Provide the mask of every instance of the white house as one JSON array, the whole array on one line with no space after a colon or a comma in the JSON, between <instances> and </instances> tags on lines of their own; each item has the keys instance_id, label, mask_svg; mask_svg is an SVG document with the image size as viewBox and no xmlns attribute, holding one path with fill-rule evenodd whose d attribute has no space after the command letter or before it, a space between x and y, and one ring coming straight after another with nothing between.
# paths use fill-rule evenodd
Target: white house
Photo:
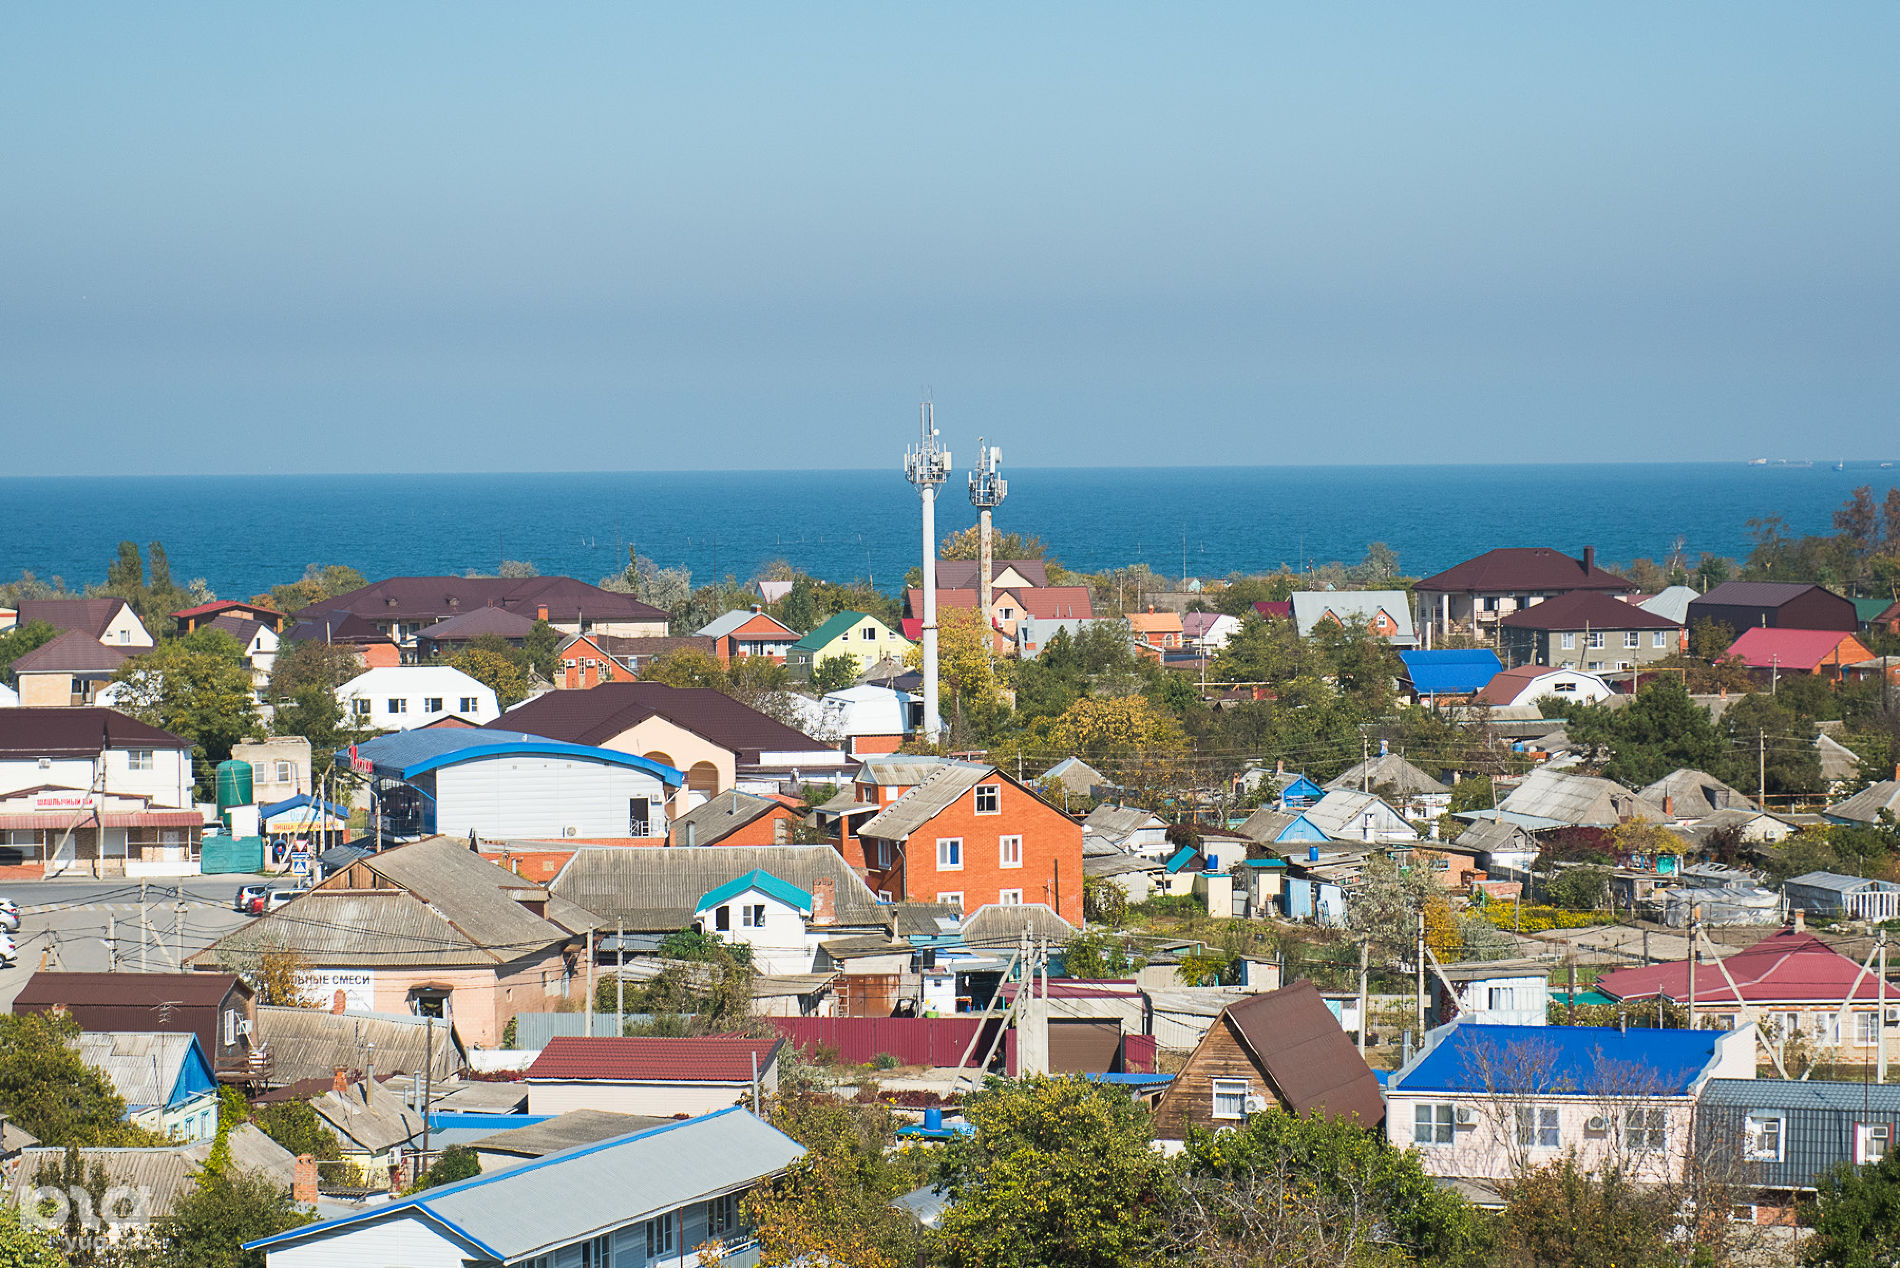
<instances>
[{"instance_id":1,"label":"white house","mask_svg":"<svg viewBox=\"0 0 1900 1268\"><path fill-rule=\"evenodd\" d=\"M501 715L494 690L452 666L390 666L370 669L337 688L337 699L356 723L386 731L404 731L428 725L453 715L482 726Z\"/></svg>"},{"instance_id":2,"label":"white house","mask_svg":"<svg viewBox=\"0 0 1900 1268\"><path fill-rule=\"evenodd\" d=\"M1488 961L1438 965L1430 981L1428 1023L1436 1026L1457 1017L1475 1024L1533 1026L1547 1025L1549 998L1549 963L1526 959Z\"/></svg>"},{"instance_id":3,"label":"white house","mask_svg":"<svg viewBox=\"0 0 1900 1268\"><path fill-rule=\"evenodd\" d=\"M1396 590L1294 592L1291 596L1292 614L1301 638L1311 637L1316 629L1327 623L1342 625L1349 621L1364 622L1372 634L1384 638L1395 647L1416 647L1418 642L1414 624L1411 599L1405 592Z\"/></svg>"},{"instance_id":4,"label":"white house","mask_svg":"<svg viewBox=\"0 0 1900 1268\"><path fill-rule=\"evenodd\" d=\"M808 973L812 968L817 940L834 931L828 930L808 935L808 922L815 908L812 894L765 871L756 868L702 895L694 915L695 925L727 942L751 946L754 968L765 974Z\"/></svg>"},{"instance_id":5,"label":"white house","mask_svg":"<svg viewBox=\"0 0 1900 1268\"><path fill-rule=\"evenodd\" d=\"M1499 672L1475 697L1476 701L1496 708L1528 706L1545 697L1552 697L1588 704L1598 703L1616 694L1606 681L1596 674L1572 669L1523 666Z\"/></svg>"},{"instance_id":6,"label":"white house","mask_svg":"<svg viewBox=\"0 0 1900 1268\"><path fill-rule=\"evenodd\" d=\"M1183 614L1183 641L1186 648L1207 654L1218 653L1239 632L1241 624L1239 618L1225 613L1190 612Z\"/></svg>"},{"instance_id":7,"label":"white house","mask_svg":"<svg viewBox=\"0 0 1900 1268\"><path fill-rule=\"evenodd\" d=\"M1333 790L1302 812L1304 817L1332 840L1360 842L1402 842L1419 840L1419 832L1397 810L1376 795L1352 790Z\"/></svg>"},{"instance_id":8,"label":"white house","mask_svg":"<svg viewBox=\"0 0 1900 1268\"><path fill-rule=\"evenodd\" d=\"M867 756L895 751L904 738L917 732L923 723L922 696L886 687L864 684L829 693L816 700L794 694L791 698L799 729L818 739L842 742L850 756Z\"/></svg>"},{"instance_id":9,"label":"white house","mask_svg":"<svg viewBox=\"0 0 1900 1268\"><path fill-rule=\"evenodd\" d=\"M805 1153L795 1141L744 1110L729 1109L579 1146L491 1174L486 1174L247 1243L245 1249L264 1250L269 1268L328 1268L332 1265L405 1265L415 1268L591 1268L637 1264L649 1268L688 1268L701 1262L698 1246L717 1244L716 1257L735 1265L754 1262L753 1237L741 1214L741 1201L752 1188L782 1172ZM315 1180L312 1174L298 1200L315 1201Z\"/></svg>"}]
</instances>

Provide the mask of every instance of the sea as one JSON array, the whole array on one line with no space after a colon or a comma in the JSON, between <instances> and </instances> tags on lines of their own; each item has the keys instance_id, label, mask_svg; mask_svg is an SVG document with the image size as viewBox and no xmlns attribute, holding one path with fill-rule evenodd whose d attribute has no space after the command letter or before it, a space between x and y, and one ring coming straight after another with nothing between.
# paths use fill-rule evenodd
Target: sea
<instances>
[{"instance_id":1,"label":"sea","mask_svg":"<svg viewBox=\"0 0 1900 1268\"><path fill-rule=\"evenodd\" d=\"M77 587L101 580L120 540L163 541L175 579L201 578L221 597L248 597L300 576L309 563L349 563L368 577L495 572L504 558L591 582L619 570L630 545L663 566L688 568L697 585L725 575L746 582L775 559L822 578L896 590L921 553L919 496L893 463L889 470L0 478L0 580L27 571ZM1740 558L1750 549L1749 520L1779 514L1793 534L1832 532L1831 515L1858 485L1872 484L1877 502L1900 482L1900 467L1873 461L1837 465L1653 464L1087 468L1007 469L1008 495L994 513L997 530L1034 535L1068 568L1087 572L1143 562L1163 575L1205 578L1363 558L1370 542L1395 549L1402 572L1422 576L1499 545L1547 545L1575 555L1592 545L1603 563L1703 552ZM976 520L961 473L939 491L935 523L940 537Z\"/></svg>"}]
</instances>

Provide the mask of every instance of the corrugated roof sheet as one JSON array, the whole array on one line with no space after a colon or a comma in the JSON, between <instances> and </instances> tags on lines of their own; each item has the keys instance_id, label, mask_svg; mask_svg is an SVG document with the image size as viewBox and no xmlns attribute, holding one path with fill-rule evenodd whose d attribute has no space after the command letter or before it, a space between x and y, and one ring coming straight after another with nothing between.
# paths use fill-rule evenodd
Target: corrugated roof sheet
<instances>
[{"instance_id":1,"label":"corrugated roof sheet","mask_svg":"<svg viewBox=\"0 0 1900 1268\"><path fill-rule=\"evenodd\" d=\"M1728 581L1719 584L1694 601L1695 605L1728 606L1761 606L1776 607L1798 598L1813 590L1825 590L1825 588L1812 583L1745 581Z\"/></svg>"},{"instance_id":2,"label":"corrugated roof sheet","mask_svg":"<svg viewBox=\"0 0 1900 1268\"><path fill-rule=\"evenodd\" d=\"M666 613L627 594L607 590L567 577L500 578L496 577L408 576L390 578L315 603L293 614L299 621L334 611L348 611L372 621L432 621L490 606L534 615L545 605L551 621L572 624L584 617L594 623L637 622L664 622Z\"/></svg>"},{"instance_id":3,"label":"corrugated roof sheet","mask_svg":"<svg viewBox=\"0 0 1900 1268\"><path fill-rule=\"evenodd\" d=\"M503 1153L535 1158L597 1143L669 1123L673 1119L616 1113L594 1109L578 1109L555 1116L542 1122L503 1130L465 1142L469 1148L484 1152Z\"/></svg>"},{"instance_id":4,"label":"corrugated roof sheet","mask_svg":"<svg viewBox=\"0 0 1900 1268\"><path fill-rule=\"evenodd\" d=\"M257 1009L257 1041L270 1053L272 1082L286 1084L314 1078L331 1078L335 1070L360 1071L367 1069L372 1051L376 1070L385 1077L431 1069L435 1078L451 1078L465 1065L451 1025L438 1020L433 1027L435 1049L432 1065L428 1055L428 1019L408 1014L347 1011L337 1015L326 1007L304 1008L260 1005Z\"/></svg>"},{"instance_id":5,"label":"corrugated roof sheet","mask_svg":"<svg viewBox=\"0 0 1900 1268\"><path fill-rule=\"evenodd\" d=\"M1028 903L1013 905L986 904L969 915L961 929L965 946L978 947L1006 948L1015 946L1026 930L1032 938L1048 940L1051 944L1065 943L1076 935L1077 930L1045 903Z\"/></svg>"},{"instance_id":6,"label":"corrugated roof sheet","mask_svg":"<svg viewBox=\"0 0 1900 1268\"><path fill-rule=\"evenodd\" d=\"M1498 624L1510 628L1536 630L1615 630L1680 628L1678 623L1606 593L1595 590L1576 590L1532 605L1502 618Z\"/></svg>"},{"instance_id":7,"label":"corrugated roof sheet","mask_svg":"<svg viewBox=\"0 0 1900 1268\"><path fill-rule=\"evenodd\" d=\"M240 984L235 974L211 972L158 973L104 972L41 972L35 972L15 998L15 1006L37 1007L95 1005L150 1008L154 1014L172 1005L200 1008L215 1008L229 991ZM249 987L241 987L241 993L248 993Z\"/></svg>"},{"instance_id":8,"label":"corrugated roof sheet","mask_svg":"<svg viewBox=\"0 0 1900 1268\"><path fill-rule=\"evenodd\" d=\"M813 902L811 893L761 869L754 869L747 873L712 889L701 897L695 911L696 915L754 889L766 894L805 914L811 914Z\"/></svg>"},{"instance_id":9,"label":"corrugated roof sheet","mask_svg":"<svg viewBox=\"0 0 1900 1268\"><path fill-rule=\"evenodd\" d=\"M1809 671L1825 663L1832 665L1838 660L1851 663L1861 658L1863 650L1838 651L1844 643L1851 642L1859 649L1858 642L1851 633L1841 631L1762 627L1753 627L1741 632L1724 655L1736 658L1751 668L1791 671Z\"/></svg>"},{"instance_id":10,"label":"corrugated roof sheet","mask_svg":"<svg viewBox=\"0 0 1900 1268\"><path fill-rule=\"evenodd\" d=\"M750 1083L755 1066L763 1077L785 1042L782 1038L761 1039L749 1037L608 1037L553 1037L524 1074L528 1080L600 1080L687 1083Z\"/></svg>"},{"instance_id":11,"label":"corrugated roof sheet","mask_svg":"<svg viewBox=\"0 0 1900 1268\"><path fill-rule=\"evenodd\" d=\"M1487 649L1429 649L1400 651L1399 655L1415 691L1421 694L1460 694L1477 692L1504 668L1496 653Z\"/></svg>"},{"instance_id":12,"label":"corrugated roof sheet","mask_svg":"<svg viewBox=\"0 0 1900 1268\"><path fill-rule=\"evenodd\" d=\"M427 727L383 734L356 747L360 758L370 762L378 776L405 781L437 767L493 754L535 753L638 769L659 778L670 787L679 787L685 780L684 772L635 754L492 726L481 727ZM549 692L549 695L587 695L593 691ZM348 766L348 753L336 754L340 767Z\"/></svg>"},{"instance_id":13,"label":"corrugated roof sheet","mask_svg":"<svg viewBox=\"0 0 1900 1268\"><path fill-rule=\"evenodd\" d=\"M13 673L70 673L104 675L115 672L132 656L116 647L102 644L90 632L74 629L65 632L39 647L17 658L11 665Z\"/></svg>"},{"instance_id":14,"label":"corrugated roof sheet","mask_svg":"<svg viewBox=\"0 0 1900 1268\"><path fill-rule=\"evenodd\" d=\"M876 839L901 841L924 826L977 785L990 778L996 769L985 764L956 763L941 766L926 779L858 828L855 835Z\"/></svg>"},{"instance_id":15,"label":"corrugated roof sheet","mask_svg":"<svg viewBox=\"0 0 1900 1268\"><path fill-rule=\"evenodd\" d=\"M418 631L415 636L419 640L442 641L465 641L488 635L509 638L525 638L534 628L536 620L533 614L508 610L491 606L485 606L476 610L459 614L437 622Z\"/></svg>"},{"instance_id":16,"label":"corrugated roof sheet","mask_svg":"<svg viewBox=\"0 0 1900 1268\"><path fill-rule=\"evenodd\" d=\"M1661 805L1607 779L1571 774L1539 766L1498 805L1501 812L1576 826L1614 826L1625 818L1640 815L1660 822L1664 817Z\"/></svg>"},{"instance_id":17,"label":"corrugated roof sheet","mask_svg":"<svg viewBox=\"0 0 1900 1268\"><path fill-rule=\"evenodd\" d=\"M1331 591L1297 592L1290 596L1293 617L1301 636L1310 635L1314 628L1329 616L1342 621L1354 619L1372 620L1382 613L1394 623L1396 630L1387 638L1397 641L1411 642L1416 639L1411 600L1405 592L1396 590L1371 590L1367 591Z\"/></svg>"},{"instance_id":18,"label":"corrugated roof sheet","mask_svg":"<svg viewBox=\"0 0 1900 1268\"><path fill-rule=\"evenodd\" d=\"M1547 547L1521 548L1497 548L1414 583L1413 592L1488 593L1562 591L1578 589L1600 589L1633 592L1638 588L1625 578L1592 565L1586 570L1583 561Z\"/></svg>"},{"instance_id":19,"label":"corrugated roof sheet","mask_svg":"<svg viewBox=\"0 0 1900 1268\"><path fill-rule=\"evenodd\" d=\"M197 1039L192 1034L152 1032L107 1032L85 1031L77 1039L79 1055L86 1064L106 1077L129 1106L136 1108L166 1105L188 1062L192 1061Z\"/></svg>"},{"instance_id":20,"label":"corrugated roof sheet","mask_svg":"<svg viewBox=\"0 0 1900 1268\"><path fill-rule=\"evenodd\" d=\"M587 847L577 850L549 887L554 894L593 913L606 928L624 921L630 932L674 931L690 925L703 894L754 869L762 869L810 893L821 879L830 879L834 887L837 921L842 927L888 927L892 915L832 845L726 846L706 850Z\"/></svg>"},{"instance_id":21,"label":"corrugated roof sheet","mask_svg":"<svg viewBox=\"0 0 1900 1268\"><path fill-rule=\"evenodd\" d=\"M407 1079L399 1080L379 1080L373 1093L366 1098L364 1083L350 1083L343 1092L326 1091L309 1102L313 1110L348 1144L353 1142L369 1153L378 1154L419 1137L423 1129L422 1115L407 1108L404 1095Z\"/></svg>"},{"instance_id":22,"label":"corrugated roof sheet","mask_svg":"<svg viewBox=\"0 0 1900 1268\"><path fill-rule=\"evenodd\" d=\"M100 707L13 707L0 710L0 757L94 757L103 749L149 748L184 749L192 747L189 741L111 709Z\"/></svg>"},{"instance_id":23,"label":"corrugated roof sheet","mask_svg":"<svg viewBox=\"0 0 1900 1268\"><path fill-rule=\"evenodd\" d=\"M716 794L704 803L671 821L672 839L676 845L685 845L688 839L686 828L691 827L693 845L708 846L775 810L781 804L771 799L759 797L733 788Z\"/></svg>"},{"instance_id":24,"label":"corrugated roof sheet","mask_svg":"<svg viewBox=\"0 0 1900 1268\"><path fill-rule=\"evenodd\" d=\"M1716 1056L1717 1042L1728 1032L1705 1030L1503 1025L1454 1022L1431 1032L1432 1045L1409 1069L1394 1075L1387 1085L1392 1091L1486 1093L1503 1091L1555 1095L1685 1095Z\"/></svg>"},{"instance_id":25,"label":"corrugated roof sheet","mask_svg":"<svg viewBox=\"0 0 1900 1268\"><path fill-rule=\"evenodd\" d=\"M1665 796L1672 799L1675 818L1699 817L1720 810L1737 809L1755 810L1755 803L1747 795L1706 772L1680 767L1668 775L1641 789L1639 795L1661 805Z\"/></svg>"},{"instance_id":26,"label":"corrugated roof sheet","mask_svg":"<svg viewBox=\"0 0 1900 1268\"><path fill-rule=\"evenodd\" d=\"M154 1217L170 1214L179 1199L195 1186L191 1175L199 1164L191 1149L184 1146L145 1148L82 1148L78 1150L81 1165L89 1175L96 1166L104 1172L108 1188L124 1187L143 1196L145 1212ZM26 1191L38 1184L37 1176L42 1167L63 1167L66 1154L65 1148L39 1147L23 1150L10 1169L11 1198L16 1205L25 1197Z\"/></svg>"},{"instance_id":27,"label":"corrugated roof sheet","mask_svg":"<svg viewBox=\"0 0 1900 1268\"><path fill-rule=\"evenodd\" d=\"M111 597L61 599L22 599L17 605L17 622L20 627L40 622L59 630L82 631L96 641L104 635L108 627L121 609L129 606L123 598Z\"/></svg>"},{"instance_id":28,"label":"corrugated roof sheet","mask_svg":"<svg viewBox=\"0 0 1900 1268\"><path fill-rule=\"evenodd\" d=\"M1678 626L1688 626L1688 605L1699 596L1695 590L1687 586L1670 586L1639 604L1643 609L1655 615L1663 617Z\"/></svg>"},{"instance_id":29,"label":"corrugated roof sheet","mask_svg":"<svg viewBox=\"0 0 1900 1268\"><path fill-rule=\"evenodd\" d=\"M1882 1119L1900 1117L1900 1085L1772 1079L1712 1079L1704 1086L1700 1099L1703 1103L1755 1109L1800 1108L1843 1110L1859 1113L1865 1110Z\"/></svg>"},{"instance_id":30,"label":"corrugated roof sheet","mask_svg":"<svg viewBox=\"0 0 1900 1268\"><path fill-rule=\"evenodd\" d=\"M489 726L493 730L516 729L581 745L603 745L649 717L661 717L737 754L742 762L756 762L761 752L814 752L832 748L711 688L680 688L661 683L617 680L586 690L553 691L517 706Z\"/></svg>"},{"instance_id":31,"label":"corrugated roof sheet","mask_svg":"<svg viewBox=\"0 0 1900 1268\"><path fill-rule=\"evenodd\" d=\"M1369 1127L1384 1120L1384 1105L1377 1080L1326 1005L1316 986L1308 980L1227 1006L1225 1013L1295 1115L1320 1114L1330 1118L1355 1118Z\"/></svg>"},{"instance_id":32,"label":"corrugated roof sheet","mask_svg":"<svg viewBox=\"0 0 1900 1268\"><path fill-rule=\"evenodd\" d=\"M1859 977L1855 1000L1876 1001L1880 992L1874 974L1861 975L1858 964L1809 934L1783 930L1722 961L1722 967L1701 966L1696 979L1696 1001L1703 1004L1841 1001ZM1654 998L1659 994L1671 1000L1687 1002L1689 966L1684 960L1616 970L1598 979L1598 989L1622 1000Z\"/></svg>"},{"instance_id":33,"label":"corrugated roof sheet","mask_svg":"<svg viewBox=\"0 0 1900 1268\"><path fill-rule=\"evenodd\" d=\"M1334 789L1302 812L1309 822L1335 840L1352 840L1361 837L1363 816L1371 813L1374 817L1374 834L1394 829L1390 822L1406 823L1402 815L1377 795L1350 789Z\"/></svg>"},{"instance_id":34,"label":"corrugated roof sheet","mask_svg":"<svg viewBox=\"0 0 1900 1268\"><path fill-rule=\"evenodd\" d=\"M1449 788L1398 754L1386 753L1355 765L1324 785L1329 790L1355 790L1364 785L1374 791L1413 796L1449 793Z\"/></svg>"},{"instance_id":35,"label":"corrugated roof sheet","mask_svg":"<svg viewBox=\"0 0 1900 1268\"><path fill-rule=\"evenodd\" d=\"M1870 823L1877 821L1880 810L1888 810L1900 815L1900 780L1885 780L1873 784L1846 800L1826 807L1825 814L1831 819L1851 820Z\"/></svg>"}]
</instances>

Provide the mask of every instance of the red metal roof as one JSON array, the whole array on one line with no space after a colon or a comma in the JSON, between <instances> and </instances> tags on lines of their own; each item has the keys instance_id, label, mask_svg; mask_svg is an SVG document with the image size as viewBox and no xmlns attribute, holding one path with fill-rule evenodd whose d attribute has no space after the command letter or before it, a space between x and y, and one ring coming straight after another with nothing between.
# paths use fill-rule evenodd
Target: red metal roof
<instances>
[{"instance_id":1,"label":"red metal roof","mask_svg":"<svg viewBox=\"0 0 1900 1268\"><path fill-rule=\"evenodd\" d=\"M1413 591L1493 593L1597 589L1634 592L1638 587L1627 579L1595 566L1593 557L1582 561L1550 548L1497 548L1414 584Z\"/></svg>"},{"instance_id":2,"label":"red metal roof","mask_svg":"<svg viewBox=\"0 0 1900 1268\"><path fill-rule=\"evenodd\" d=\"M647 1082L720 1083L746 1083L753 1077L755 1055L759 1073L767 1072L784 1040L741 1037L666 1038L558 1037L552 1039L525 1073L529 1080L592 1079Z\"/></svg>"},{"instance_id":3,"label":"red metal roof","mask_svg":"<svg viewBox=\"0 0 1900 1268\"><path fill-rule=\"evenodd\" d=\"M1679 624L1598 590L1577 590L1554 597L1508 615L1499 622L1501 626L1539 630L1583 630L1678 629Z\"/></svg>"},{"instance_id":4,"label":"red metal roof","mask_svg":"<svg viewBox=\"0 0 1900 1268\"><path fill-rule=\"evenodd\" d=\"M1810 630L1755 627L1743 632L1731 646L1727 654L1754 668L1811 671L1823 663L1835 663L1843 658L1850 663L1862 659L1862 648L1852 634L1831 630ZM1836 657L1836 650L1846 641L1853 641L1856 647Z\"/></svg>"},{"instance_id":5,"label":"red metal roof","mask_svg":"<svg viewBox=\"0 0 1900 1268\"><path fill-rule=\"evenodd\" d=\"M1714 964L1698 964L1695 993L1698 1004L1748 1003L1759 1004L1842 1001L1859 973L1860 965L1808 934L1788 931L1780 932L1723 961L1720 968ZM1621 1000L1653 998L1660 994L1674 1002L1688 1001L1688 964L1684 960L1619 970L1599 978L1598 989ZM1871 970L1853 993L1856 1000L1876 1001L1879 987ZM1740 994L1730 987L1723 970L1734 980Z\"/></svg>"}]
</instances>

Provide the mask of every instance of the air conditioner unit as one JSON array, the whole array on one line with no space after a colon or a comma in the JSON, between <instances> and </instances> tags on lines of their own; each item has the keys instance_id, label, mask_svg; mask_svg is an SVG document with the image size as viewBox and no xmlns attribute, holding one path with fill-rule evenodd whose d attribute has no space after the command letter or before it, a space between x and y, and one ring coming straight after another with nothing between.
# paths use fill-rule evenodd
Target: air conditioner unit
<instances>
[{"instance_id":1,"label":"air conditioner unit","mask_svg":"<svg viewBox=\"0 0 1900 1268\"><path fill-rule=\"evenodd\" d=\"M580 834L580 828L576 825L565 825L561 830L561 834L563 838L577 838Z\"/></svg>"},{"instance_id":2,"label":"air conditioner unit","mask_svg":"<svg viewBox=\"0 0 1900 1268\"><path fill-rule=\"evenodd\" d=\"M1886 1010L1885 1019L1885 1024L1891 1026L1896 1025L1900 1025L1900 1008L1890 1008Z\"/></svg>"},{"instance_id":3,"label":"air conditioner unit","mask_svg":"<svg viewBox=\"0 0 1900 1268\"><path fill-rule=\"evenodd\" d=\"M1587 1120L1585 1125L1586 1131L1594 1133L1604 1133L1608 1131L1609 1125L1607 1118L1601 1115L1593 1115Z\"/></svg>"},{"instance_id":4,"label":"air conditioner unit","mask_svg":"<svg viewBox=\"0 0 1900 1268\"><path fill-rule=\"evenodd\" d=\"M1266 1097L1260 1094L1250 1093L1244 1097L1244 1108L1246 1113L1250 1114L1267 1112L1268 1104Z\"/></svg>"},{"instance_id":5,"label":"air conditioner unit","mask_svg":"<svg viewBox=\"0 0 1900 1268\"><path fill-rule=\"evenodd\" d=\"M1475 1111L1471 1106L1461 1106L1456 1107L1455 1116L1457 1123L1464 1125L1468 1125L1474 1122L1476 1116Z\"/></svg>"}]
</instances>

